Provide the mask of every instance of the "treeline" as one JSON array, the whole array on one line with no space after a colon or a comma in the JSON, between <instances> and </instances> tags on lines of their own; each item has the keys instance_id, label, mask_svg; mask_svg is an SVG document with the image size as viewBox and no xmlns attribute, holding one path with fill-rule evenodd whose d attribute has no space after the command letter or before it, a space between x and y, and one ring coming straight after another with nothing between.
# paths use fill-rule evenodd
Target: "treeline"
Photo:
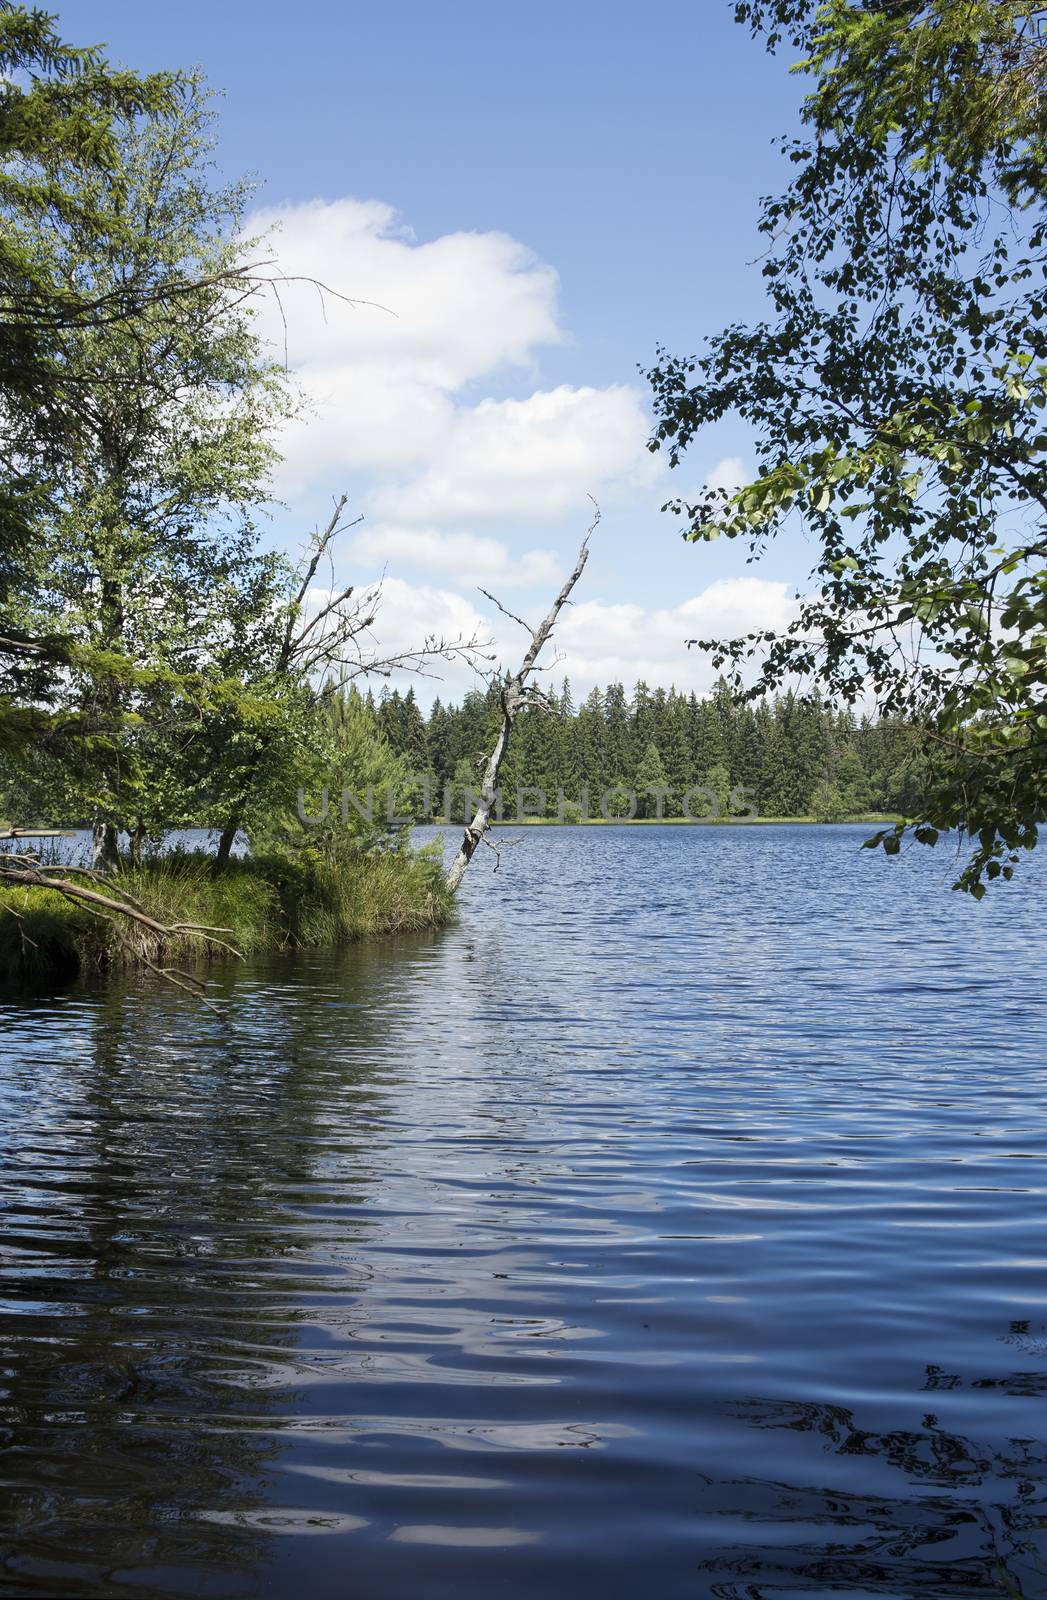
<instances>
[{"instance_id":1,"label":"treeline","mask_svg":"<svg viewBox=\"0 0 1047 1600\"><path fill-rule=\"evenodd\" d=\"M638 817L655 817L660 800L665 817L682 816L686 792L698 785L709 791L721 816L752 809L765 816L813 816L823 821L872 812L910 814L918 802L923 763L914 729L902 722L870 719L830 709L819 697L790 693L754 704L738 703L722 679L707 698L637 683L630 694L621 683L595 689L578 705L566 678L558 693L520 715L501 774L501 789L514 807L516 790L533 787L546 795L545 815L556 816L561 796L598 814L601 797L616 789L636 793ZM457 706L436 700L425 716L412 689L385 691L367 702L389 746L409 774L429 776L433 815L445 809L448 795L457 816L466 790L476 788L499 721L499 693L497 687L467 693ZM626 812L625 793L607 803L612 815ZM711 808L698 799L690 806L694 815Z\"/></svg>"}]
</instances>

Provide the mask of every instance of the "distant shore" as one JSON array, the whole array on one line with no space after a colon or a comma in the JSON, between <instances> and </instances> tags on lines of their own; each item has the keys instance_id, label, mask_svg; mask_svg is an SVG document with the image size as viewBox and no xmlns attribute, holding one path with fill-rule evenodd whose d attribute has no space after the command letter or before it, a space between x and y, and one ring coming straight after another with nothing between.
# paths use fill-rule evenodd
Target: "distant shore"
<instances>
[{"instance_id":1,"label":"distant shore","mask_svg":"<svg viewBox=\"0 0 1047 1600\"><path fill-rule=\"evenodd\" d=\"M521 820L506 819L492 822L491 827L582 827L627 826L648 827L657 826L720 827L734 826L801 825L829 826L847 824L892 825L902 820L898 814L866 813L835 818L830 822L811 816L738 816L723 818L605 818L601 816L587 818L569 819L528 817ZM434 826L459 826L444 823L442 818Z\"/></svg>"}]
</instances>

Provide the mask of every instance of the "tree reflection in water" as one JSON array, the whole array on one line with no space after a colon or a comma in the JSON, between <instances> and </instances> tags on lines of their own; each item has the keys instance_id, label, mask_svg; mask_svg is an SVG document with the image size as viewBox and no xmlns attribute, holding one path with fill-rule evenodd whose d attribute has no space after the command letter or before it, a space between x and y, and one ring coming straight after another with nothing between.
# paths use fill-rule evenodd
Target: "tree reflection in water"
<instances>
[{"instance_id":1,"label":"tree reflection in water","mask_svg":"<svg viewBox=\"0 0 1047 1600\"><path fill-rule=\"evenodd\" d=\"M269 1505L267 1469L277 1451L273 1421L301 1404L295 1348L304 1309L327 1285L323 1223L303 1224L302 1196L337 1176L342 1203L364 1199L366 1166L354 1137L354 1118L368 1124L367 1146L377 1138L366 1082L340 1083L338 1134L319 1126L331 1109L330 1058L315 1018L316 986L294 993L292 968L278 1008L240 981L236 1031L165 996L110 988L92 999L79 1028L65 1027L62 1046L18 1054L19 1079L6 1087L0 1173L6 1218L0 1295L4 1313L0 1432L3 1448L3 1592L142 1595L164 1593L255 1594L269 1532L287 1524ZM342 982L337 1004L366 1042L369 1011L354 1008ZM344 1248L348 1222L342 1217L336 1235Z\"/></svg>"},{"instance_id":2,"label":"tree reflection in water","mask_svg":"<svg viewBox=\"0 0 1047 1600\"><path fill-rule=\"evenodd\" d=\"M832 1490L800 1483L796 1448L785 1453L794 1479L706 1478L701 1499L702 1514L759 1523L759 1539L748 1546L741 1532L734 1553L707 1562L716 1600L772 1600L823 1588L863 1596L916 1596L952 1600L975 1593L1018 1596L1038 1600L1047 1593L1047 1446L1032 1438L1014 1438L995 1448L942 1427L933 1410L923 1416L921 1429L878 1431L863 1428L851 1409L831 1404L751 1399L730 1408L747 1428L815 1435L820 1450L810 1458L814 1471L835 1457L841 1471L831 1470ZM1047 1372L1019 1372L1006 1379L966 1380L928 1365L923 1386L928 1393L999 1386L1021 1395L1041 1396L1047 1386ZM883 1488L855 1493L844 1486L856 1477L846 1458L862 1458L861 1480ZM1029 1324L1013 1323L1010 1339Z\"/></svg>"}]
</instances>

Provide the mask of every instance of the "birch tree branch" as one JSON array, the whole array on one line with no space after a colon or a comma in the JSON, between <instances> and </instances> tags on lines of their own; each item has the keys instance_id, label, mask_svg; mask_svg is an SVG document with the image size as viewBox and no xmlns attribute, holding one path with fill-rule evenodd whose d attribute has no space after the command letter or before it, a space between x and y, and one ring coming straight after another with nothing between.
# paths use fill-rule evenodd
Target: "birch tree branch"
<instances>
[{"instance_id":1,"label":"birch tree branch","mask_svg":"<svg viewBox=\"0 0 1047 1600\"><path fill-rule=\"evenodd\" d=\"M534 631L533 627L517 615L506 608L497 598L482 586L478 586L479 592L492 602L502 614L522 627L529 635L533 636Z\"/></svg>"},{"instance_id":2,"label":"birch tree branch","mask_svg":"<svg viewBox=\"0 0 1047 1600\"><path fill-rule=\"evenodd\" d=\"M600 508L590 495L595 515L582 540L575 566L543 621L533 631L516 616L511 619L520 622L531 635L531 643L519 668L504 681L501 692L502 718L495 744L487 760L479 803L475 814L464 830L462 842L444 880L452 893L457 890L476 849L490 827L490 815L495 803L498 777L507 750L513 723L527 697L527 680L537 668L538 658L585 567L589 553L589 541L600 520Z\"/></svg>"}]
</instances>

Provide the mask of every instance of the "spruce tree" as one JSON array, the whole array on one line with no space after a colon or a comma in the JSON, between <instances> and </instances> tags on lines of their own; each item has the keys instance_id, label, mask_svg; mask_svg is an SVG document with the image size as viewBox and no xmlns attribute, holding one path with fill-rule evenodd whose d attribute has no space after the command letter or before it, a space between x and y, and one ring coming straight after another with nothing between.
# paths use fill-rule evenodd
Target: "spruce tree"
<instances>
[{"instance_id":1,"label":"spruce tree","mask_svg":"<svg viewBox=\"0 0 1047 1600\"><path fill-rule=\"evenodd\" d=\"M632 785L637 794L637 816L646 819L654 818L659 812L659 795L651 792L667 788L667 776L661 755L655 743L652 739L647 745L635 769ZM664 815L665 800L663 796L660 800Z\"/></svg>"}]
</instances>

